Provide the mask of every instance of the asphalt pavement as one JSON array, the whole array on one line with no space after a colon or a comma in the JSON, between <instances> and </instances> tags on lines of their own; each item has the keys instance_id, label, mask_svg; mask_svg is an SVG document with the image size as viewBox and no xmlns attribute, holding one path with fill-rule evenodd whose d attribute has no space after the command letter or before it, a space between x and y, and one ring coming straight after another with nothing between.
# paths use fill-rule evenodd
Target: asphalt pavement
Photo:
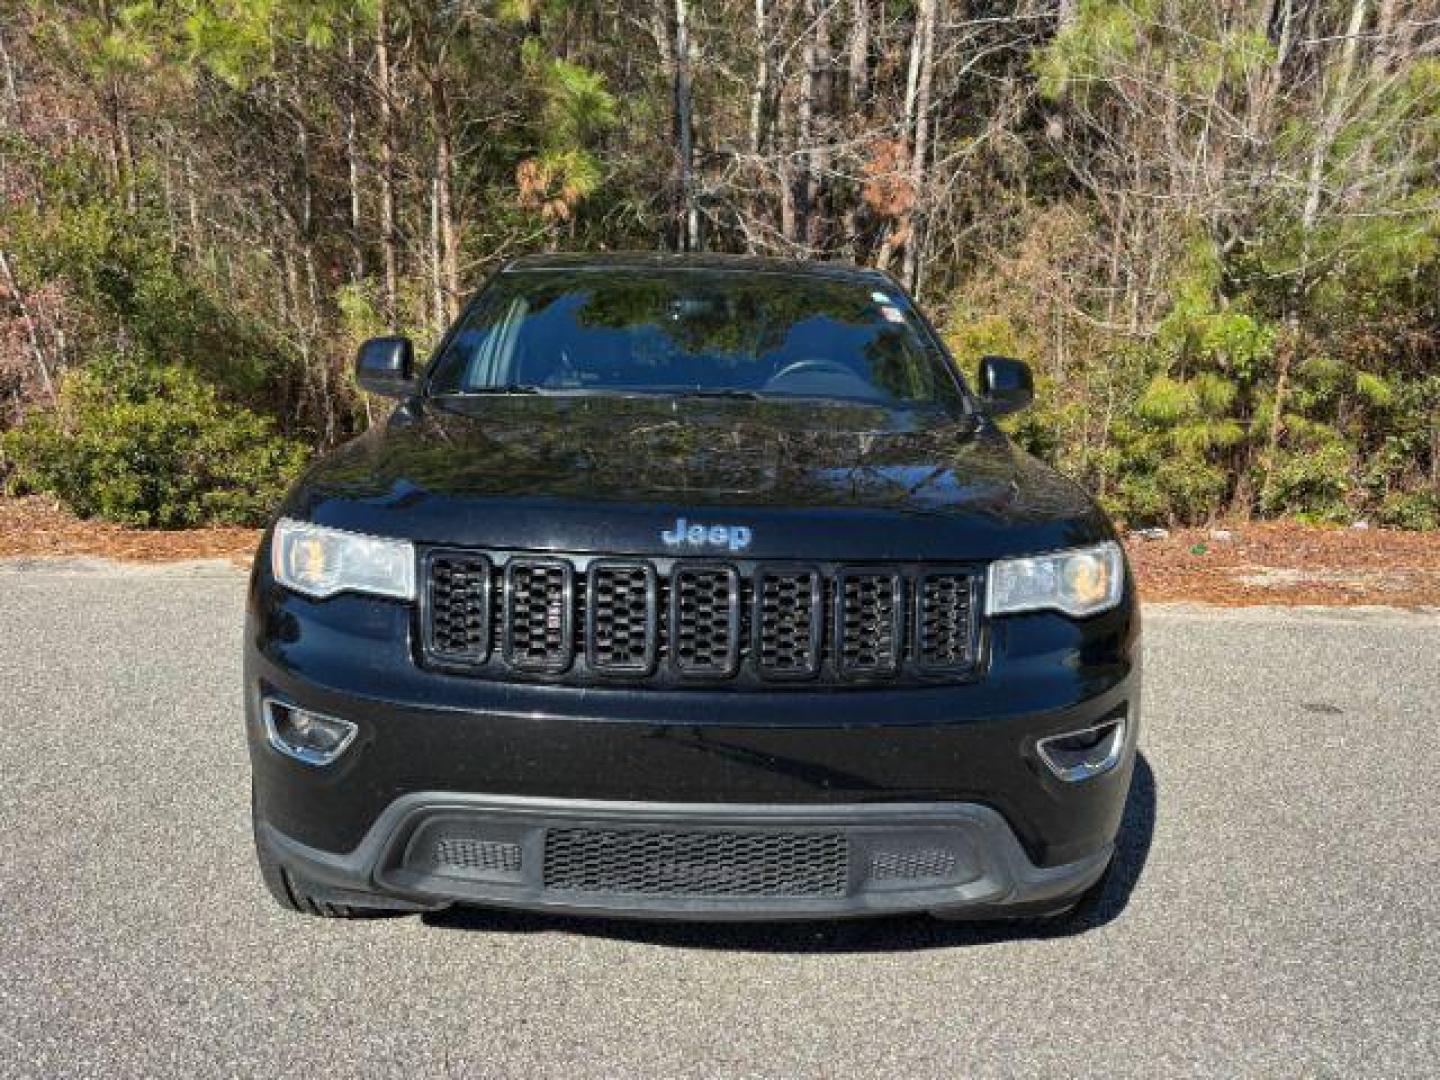
<instances>
[{"instance_id":1,"label":"asphalt pavement","mask_svg":"<svg viewBox=\"0 0 1440 1080\"><path fill-rule=\"evenodd\" d=\"M268 899L253 866L239 689L243 575L205 563L152 571L83 564L0 565L0 1076L424 1075L509 1076L915 1076L1436 1075L1440 1045L1440 616L1378 611L1147 609L1143 752L1124 832L1120 872L1090 926L1075 935L1045 937L910 918L846 923L718 926L587 921L478 911L339 924L284 913Z\"/></svg>"}]
</instances>

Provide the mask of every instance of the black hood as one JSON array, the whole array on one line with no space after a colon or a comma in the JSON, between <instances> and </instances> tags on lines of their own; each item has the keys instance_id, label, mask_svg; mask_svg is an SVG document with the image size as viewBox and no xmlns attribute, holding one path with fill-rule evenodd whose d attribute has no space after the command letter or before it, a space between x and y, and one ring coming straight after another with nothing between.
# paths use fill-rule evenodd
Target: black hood
<instances>
[{"instance_id":1,"label":"black hood","mask_svg":"<svg viewBox=\"0 0 1440 1080\"><path fill-rule=\"evenodd\" d=\"M1104 518L1079 488L1013 447L989 422L972 418L833 403L595 396L491 396L407 405L393 419L317 462L288 499L283 514L352 530L434 543L618 554L669 554L660 536L681 518L690 524L737 526L750 530L749 556L850 559L967 559L1055 549L1111 537Z\"/></svg>"}]
</instances>

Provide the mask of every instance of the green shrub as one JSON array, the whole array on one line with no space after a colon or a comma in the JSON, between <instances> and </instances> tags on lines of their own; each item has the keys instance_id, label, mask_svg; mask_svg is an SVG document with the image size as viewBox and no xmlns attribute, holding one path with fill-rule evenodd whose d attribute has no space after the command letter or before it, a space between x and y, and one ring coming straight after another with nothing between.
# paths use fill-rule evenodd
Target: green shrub
<instances>
[{"instance_id":1,"label":"green shrub","mask_svg":"<svg viewBox=\"0 0 1440 1080\"><path fill-rule=\"evenodd\" d=\"M1383 500L1377 514L1380 523L1394 527L1417 530L1429 530L1440 529L1440 494L1433 492L1415 492L1411 493L1394 493Z\"/></svg>"},{"instance_id":2,"label":"green shrub","mask_svg":"<svg viewBox=\"0 0 1440 1080\"><path fill-rule=\"evenodd\" d=\"M56 412L31 415L21 426L0 436L0 451L12 469L12 480L20 489L53 494L81 517L98 517L126 524L170 528L215 524L259 524L303 465L307 453L301 444L277 435L270 420L221 400L210 386L189 370L117 360L101 360L65 375Z\"/></svg>"},{"instance_id":3,"label":"green shrub","mask_svg":"<svg viewBox=\"0 0 1440 1080\"><path fill-rule=\"evenodd\" d=\"M1228 477L1222 469L1195 457L1168 457L1154 463L1150 468L1134 468L1122 474L1113 497L1107 501L1108 507L1130 525L1202 521L1217 506L1227 487Z\"/></svg>"},{"instance_id":4,"label":"green shrub","mask_svg":"<svg viewBox=\"0 0 1440 1080\"><path fill-rule=\"evenodd\" d=\"M1349 449L1336 439L1285 450L1278 455L1269 493L1262 507L1266 512L1295 515L1303 520L1344 524L1355 516L1345 499L1350 491L1351 460Z\"/></svg>"}]
</instances>

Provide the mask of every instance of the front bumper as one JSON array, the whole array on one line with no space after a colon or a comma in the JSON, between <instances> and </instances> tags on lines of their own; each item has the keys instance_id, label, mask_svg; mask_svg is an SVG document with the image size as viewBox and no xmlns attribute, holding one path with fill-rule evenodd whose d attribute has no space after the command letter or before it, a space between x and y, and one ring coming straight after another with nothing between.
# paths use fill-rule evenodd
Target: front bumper
<instances>
[{"instance_id":1,"label":"front bumper","mask_svg":"<svg viewBox=\"0 0 1440 1080\"><path fill-rule=\"evenodd\" d=\"M567 913L698 919L772 919L835 917L936 910L956 913L1061 907L1100 877L1114 851L1111 843L1072 863L1036 867L1000 814L987 806L960 803L824 806L629 803L422 792L401 797L384 812L353 851L339 855L306 846L263 822L257 824L257 840L305 881L307 890L348 903L376 903L381 896L417 910L459 902Z\"/></svg>"},{"instance_id":2,"label":"front bumper","mask_svg":"<svg viewBox=\"0 0 1440 1080\"><path fill-rule=\"evenodd\" d=\"M456 901L580 911L696 917L802 917L927 909L1007 907L1074 895L1096 878L1110 858L1129 788L1139 724L1140 638L1132 596L1122 608L1084 621L1039 612L995 621L986 676L958 685L817 692L630 689L493 682L423 670L415 661L412 613L405 605L346 594L318 603L276 588L260 567L252 593L245 659L246 704L259 842L301 877L358 906L386 898L425 908ZM842 890L796 896L672 894L546 883L545 837L562 830L659 833L661 873L685 873L701 841L663 837L736 833L741 848L775 834L831 834L846 853ZM355 742L335 763L318 768L287 758L267 742L260 707L266 696L357 724ZM1079 783L1064 783L1040 760L1038 741L1121 717L1126 720L1126 750L1110 772ZM513 833L520 866L501 875L462 873L431 858L446 821L480 852L490 832ZM875 857L930 852L910 860L944 868L932 877L876 876Z\"/></svg>"}]
</instances>

